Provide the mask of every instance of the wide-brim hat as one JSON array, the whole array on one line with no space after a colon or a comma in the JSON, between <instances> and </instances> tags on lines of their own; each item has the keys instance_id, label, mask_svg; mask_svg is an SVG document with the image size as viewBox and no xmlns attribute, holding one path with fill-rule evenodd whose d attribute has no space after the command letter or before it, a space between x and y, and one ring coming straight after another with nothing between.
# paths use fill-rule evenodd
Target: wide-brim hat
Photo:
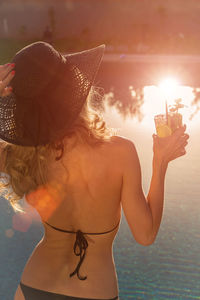
<instances>
[{"instance_id":1,"label":"wide-brim hat","mask_svg":"<svg viewBox=\"0 0 200 300\"><path fill-rule=\"evenodd\" d=\"M10 143L25 146L35 146L47 144L65 136L68 130L72 127L80 112L93 84L103 56L105 45L101 45L95 48L80 52L71 54L63 55L54 49L50 44L43 42L37 42L27 46L18 52L17 52L12 61L15 65L15 75L10 84L13 88L12 93L8 96L0 98L0 138Z\"/></svg>"}]
</instances>

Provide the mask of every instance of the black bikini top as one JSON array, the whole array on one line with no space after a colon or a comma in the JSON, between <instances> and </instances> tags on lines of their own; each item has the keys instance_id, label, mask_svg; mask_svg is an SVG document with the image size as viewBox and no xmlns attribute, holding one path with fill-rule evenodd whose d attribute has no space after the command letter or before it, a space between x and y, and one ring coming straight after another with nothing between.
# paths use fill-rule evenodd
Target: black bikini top
<instances>
[{"instance_id":1,"label":"black bikini top","mask_svg":"<svg viewBox=\"0 0 200 300\"><path fill-rule=\"evenodd\" d=\"M81 280L86 280L88 276L84 276L84 277L79 274L79 271L85 257L86 253L86 249L88 248L88 244L87 240L84 235L100 235L109 233L115 230L118 226L120 222L121 221L119 221L116 226L112 229L108 231L99 233L91 233L83 232L80 230L75 231L71 231L60 229L49 224L50 223L45 222L47 225L56 230L59 231L67 233L71 233L76 234L76 238L73 249L74 249L74 253L76 256L80 256L80 260L77 266L73 272L69 275L71 277L77 274L77 277Z\"/></svg>"}]
</instances>

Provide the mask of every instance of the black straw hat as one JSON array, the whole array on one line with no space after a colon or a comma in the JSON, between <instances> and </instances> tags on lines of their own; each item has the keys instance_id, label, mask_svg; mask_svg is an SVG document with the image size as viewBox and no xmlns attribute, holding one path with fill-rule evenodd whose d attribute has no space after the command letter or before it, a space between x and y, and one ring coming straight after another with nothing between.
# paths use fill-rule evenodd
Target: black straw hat
<instances>
[{"instance_id":1,"label":"black straw hat","mask_svg":"<svg viewBox=\"0 0 200 300\"><path fill-rule=\"evenodd\" d=\"M68 130L73 124L81 110L96 76L105 48L105 44L95 48L74 54L62 55L49 44L44 42L36 42L25 47L16 54L12 61L15 65L15 69L16 73L10 84L13 88L12 92L9 96L0 98L0 138L10 143L25 146L31 146L44 145L64 136Z\"/></svg>"}]
</instances>

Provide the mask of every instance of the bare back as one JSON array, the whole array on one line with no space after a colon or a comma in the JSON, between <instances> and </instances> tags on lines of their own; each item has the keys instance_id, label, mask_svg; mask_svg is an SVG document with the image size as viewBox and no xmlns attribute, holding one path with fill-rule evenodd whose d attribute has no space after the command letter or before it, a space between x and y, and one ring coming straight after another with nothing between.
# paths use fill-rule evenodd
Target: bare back
<instances>
[{"instance_id":1,"label":"bare back","mask_svg":"<svg viewBox=\"0 0 200 300\"><path fill-rule=\"evenodd\" d=\"M59 205L48 215L48 223L59 228L73 231L92 232L100 233L110 230L116 226L120 219L121 215L121 204L120 200L122 183L122 172L119 159L118 142L118 137L113 137L110 141L98 146L92 147L81 145L77 146L70 152L66 152L63 158L63 163L56 162L51 166L50 180L59 189ZM113 260L112 251L112 247L113 241L117 232L117 229L110 233L101 235L87 235L88 247L86 257L79 272L83 275L87 275L87 280L81 281L75 276L70 279L69 275L74 269L78 262L78 258L74 255L73 248L75 238L74 234L60 232L53 229L44 223L45 229L45 234L42 240L35 249L25 268L21 281L25 284L29 286L44 290L62 294L80 297L107 298L116 296L118 292L116 273Z\"/></svg>"}]
</instances>

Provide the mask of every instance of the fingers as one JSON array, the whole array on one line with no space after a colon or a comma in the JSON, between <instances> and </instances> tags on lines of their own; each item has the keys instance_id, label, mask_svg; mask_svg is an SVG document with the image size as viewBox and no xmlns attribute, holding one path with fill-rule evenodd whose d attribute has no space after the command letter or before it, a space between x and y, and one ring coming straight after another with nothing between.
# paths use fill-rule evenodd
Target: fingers
<instances>
[{"instance_id":1,"label":"fingers","mask_svg":"<svg viewBox=\"0 0 200 300\"><path fill-rule=\"evenodd\" d=\"M15 64L12 64L8 63L10 64L6 64L2 66L1 65L0 72L0 81L3 81L7 76L13 69L15 66Z\"/></svg>"},{"instance_id":2,"label":"fingers","mask_svg":"<svg viewBox=\"0 0 200 300\"><path fill-rule=\"evenodd\" d=\"M185 147L188 143L189 135L188 134L184 134L178 138L175 144L175 148Z\"/></svg>"},{"instance_id":3,"label":"fingers","mask_svg":"<svg viewBox=\"0 0 200 300\"><path fill-rule=\"evenodd\" d=\"M186 153L185 148L187 146L188 142L188 140L187 142L189 136L186 134L183 136L179 138L172 148L170 146L170 150L169 148L168 153L170 158L175 156L176 157L178 157L184 155ZM172 158L174 159L176 158Z\"/></svg>"},{"instance_id":4,"label":"fingers","mask_svg":"<svg viewBox=\"0 0 200 300\"><path fill-rule=\"evenodd\" d=\"M189 138L189 135L187 133L182 136L187 139Z\"/></svg>"},{"instance_id":5,"label":"fingers","mask_svg":"<svg viewBox=\"0 0 200 300\"><path fill-rule=\"evenodd\" d=\"M173 153L180 153L178 152L183 153L181 152L185 151L185 147L187 146L188 142L185 142L179 145L179 146L172 150L174 151L171 151L171 155L173 155Z\"/></svg>"},{"instance_id":6,"label":"fingers","mask_svg":"<svg viewBox=\"0 0 200 300\"><path fill-rule=\"evenodd\" d=\"M189 136L190 135L186 134L185 135L186 125L183 126L179 128L173 133L171 137L172 137L171 141L171 145L170 149L171 147L175 149L177 149L178 148L188 140Z\"/></svg>"},{"instance_id":7,"label":"fingers","mask_svg":"<svg viewBox=\"0 0 200 300\"><path fill-rule=\"evenodd\" d=\"M188 142L189 135L185 133L186 127L185 125L176 130L172 135L167 137L161 138L159 137L155 134L153 134L153 150L155 155L157 155L167 161L171 161L177 158L186 154L185 147L187 146Z\"/></svg>"},{"instance_id":8,"label":"fingers","mask_svg":"<svg viewBox=\"0 0 200 300\"><path fill-rule=\"evenodd\" d=\"M183 143L189 139L189 135L187 134L183 134L183 135L178 138L177 137L176 144L180 144Z\"/></svg>"},{"instance_id":9,"label":"fingers","mask_svg":"<svg viewBox=\"0 0 200 300\"><path fill-rule=\"evenodd\" d=\"M2 81L0 81L0 94L2 94L4 90L8 85L14 76L15 75L15 71L11 71L13 72L10 72L6 78Z\"/></svg>"},{"instance_id":10,"label":"fingers","mask_svg":"<svg viewBox=\"0 0 200 300\"><path fill-rule=\"evenodd\" d=\"M183 150L178 151L175 153L170 157L170 161L177 159L177 158L185 155L186 154L186 150L185 149L181 149Z\"/></svg>"},{"instance_id":11,"label":"fingers","mask_svg":"<svg viewBox=\"0 0 200 300\"><path fill-rule=\"evenodd\" d=\"M10 82L14 76L15 75L15 71L13 71L13 69L15 65L13 64L5 64L7 65L0 66L0 96L4 97L7 96L11 93L12 89L13 88L9 87L8 86Z\"/></svg>"},{"instance_id":12,"label":"fingers","mask_svg":"<svg viewBox=\"0 0 200 300\"><path fill-rule=\"evenodd\" d=\"M172 135L173 136L177 137L183 135L186 130L186 126L184 123L184 125L176 129Z\"/></svg>"},{"instance_id":13,"label":"fingers","mask_svg":"<svg viewBox=\"0 0 200 300\"><path fill-rule=\"evenodd\" d=\"M6 87L3 92L2 95L2 97L5 97L9 95L12 91L12 87Z\"/></svg>"},{"instance_id":14,"label":"fingers","mask_svg":"<svg viewBox=\"0 0 200 300\"><path fill-rule=\"evenodd\" d=\"M185 146L186 147L188 143L189 134L188 136L188 134L184 134L178 137L174 147L173 151L171 151L170 156L170 160L173 160L186 154ZM179 134L181 134L181 131L179 131ZM184 129L185 128L181 129L184 130Z\"/></svg>"}]
</instances>

